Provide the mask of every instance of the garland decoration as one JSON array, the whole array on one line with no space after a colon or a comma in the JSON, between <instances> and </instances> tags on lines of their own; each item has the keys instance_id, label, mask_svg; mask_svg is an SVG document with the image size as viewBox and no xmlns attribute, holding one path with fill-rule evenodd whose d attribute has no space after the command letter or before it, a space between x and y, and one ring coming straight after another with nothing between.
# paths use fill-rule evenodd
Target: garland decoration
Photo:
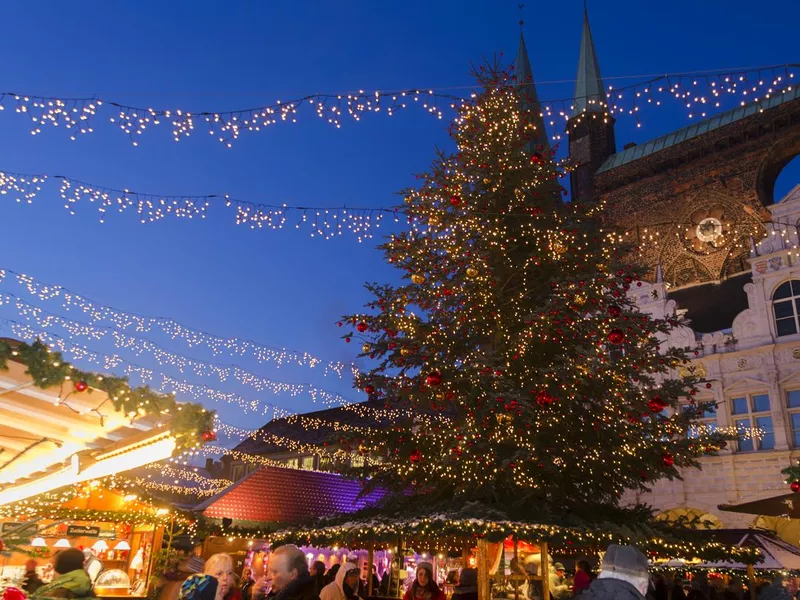
<instances>
[{"instance_id":1,"label":"garland decoration","mask_svg":"<svg viewBox=\"0 0 800 600\"><path fill-rule=\"evenodd\" d=\"M440 120L446 110L455 112L463 106L474 86L467 86L463 97L444 90L409 89L391 92L367 91L345 94L313 94L287 101L232 111L212 110L193 112L180 109L162 109L138 107L95 97L58 98L5 92L0 94L0 110L11 107L14 113L30 118L32 135L40 135L45 128L54 127L68 131L71 141L95 131L94 123L100 112L109 108L108 122L119 128L136 147L145 131L164 124L170 126L173 139L177 142L202 129L229 148L245 132L260 132L280 123L296 123L303 109L339 129L346 118L359 123L367 114L384 114L391 116L414 105ZM608 87L607 102L599 102L590 96L587 100L602 107L605 116L629 115L638 121L642 107L658 106L670 99L679 102L685 109L689 118L705 117L710 108L720 108L726 99L760 102L790 90L797 64L786 64L736 70L716 70L662 75L619 88ZM551 126L558 126L567 121L573 113L575 97L541 101L540 110Z\"/></svg>"},{"instance_id":2,"label":"garland decoration","mask_svg":"<svg viewBox=\"0 0 800 600\"><path fill-rule=\"evenodd\" d=\"M198 404L177 402L173 396L158 393L146 386L131 388L126 378L98 374L80 370L64 360L61 352L51 352L45 344L38 339L31 344L0 338L0 369L7 369L8 360L19 362L27 367L26 371L31 377L35 385L41 388L64 386L69 382L85 382L89 387L87 394L94 388L106 393L115 411L122 412L133 421L144 415L171 415L169 426L179 448L193 447L202 444L201 432L213 428L214 414ZM105 417L97 410L98 418L102 421ZM61 403L67 403L65 397Z\"/></svg>"}]
</instances>

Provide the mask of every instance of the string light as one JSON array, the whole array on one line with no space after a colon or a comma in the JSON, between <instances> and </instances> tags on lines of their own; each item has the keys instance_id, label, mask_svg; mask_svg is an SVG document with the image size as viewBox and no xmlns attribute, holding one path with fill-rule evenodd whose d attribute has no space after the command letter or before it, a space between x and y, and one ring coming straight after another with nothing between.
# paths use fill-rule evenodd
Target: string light
<instances>
[{"instance_id":1,"label":"string light","mask_svg":"<svg viewBox=\"0 0 800 600\"><path fill-rule=\"evenodd\" d=\"M346 94L315 94L296 99L244 110L191 112L180 109L160 109L136 107L94 97L60 98L20 94L8 92L0 94L0 111L11 105L15 114L27 116L31 121L33 135L40 135L45 128L54 127L66 130L72 140L95 131L93 123L100 111L109 110L108 122L119 128L136 146L146 130L165 124L171 128L175 142L203 130L228 147L244 133L260 132L280 123L296 123L300 112L306 108L321 120L337 128L341 127L345 119L358 123L366 114L384 114L391 116L409 107L416 107L440 120L445 110L458 111L470 99L436 90L408 89L395 92L363 91ZM638 119L642 108L662 105L665 100L672 100L684 107L689 118L704 117L711 109L720 107L727 96L743 104L749 101L759 102L791 90L796 65L778 65L731 71L668 74L619 88L608 87L606 103L593 97L585 99L593 109L601 109L605 115L627 115ZM573 115L575 98L541 101L540 112L552 127L565 122Z\"/></svg>"},{"instance_id":2,"label":"string light","mask_svg":"<svg viewBox=\"0 0 800 600\"><path fill-rule=\"evenodd\" d=\"M226 354L233 357L250 357L261 363L271 362L280 367L290 364L311 368L321 368L326 375L332 372L341 377L344 373L357 374L357 369L352 363L324 360L308 352L270 346L251 340L236 338L227 338L188 327L170 318L149 316L124 311L98 302L74 292L60 285L42 282L31 276L8 269L0 268L0 285L8 276L12 277L23 290L40 301L58 300L63 311L79 311L93 323L109 323L119 331L132 331L136 333L159 332L172 339L182 341L188 348L205 347L215 356ZM85 336L99 338L99 333L80 333ZM82 332L81 324L80 324L75 327ZM125 342L129 347L133 342Z\"/></svg>"}]
</instances>

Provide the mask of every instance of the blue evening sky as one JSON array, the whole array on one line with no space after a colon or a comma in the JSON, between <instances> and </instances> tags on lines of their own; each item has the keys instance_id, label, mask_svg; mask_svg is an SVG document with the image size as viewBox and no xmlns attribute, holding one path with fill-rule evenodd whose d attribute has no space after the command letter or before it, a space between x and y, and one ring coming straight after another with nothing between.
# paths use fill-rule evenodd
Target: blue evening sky
<instances>
[{"instance_id":1,"label":"blue evening sky","mask_svg":"<svg viewBox=\"0 0 800 600\"><path fill-rule=\"evenodd\" d=\"M245 2L90 1L69 3L49 1L15 3L4 8L0 90L56 96L96 95L128 104L193 110L245 108L316 92L470 86L470 64L501 50L509 62L515 57L519 32L517 1L479 0L304 2L269 0ZM334 360L352 360L360 344L343 344L336 323L340 314L357 310L367 299L361 283L394 277L371 241L359 244L351 235L330 241L309 238L307 230L255 231L234 226L230 213L218 209L205 221L172 220L141 226L134 215L110 216L102 226L90 206L69 217L54 185L48 185L32 206L19 205L6 196L0 202L0 230L4 247L0 267L21 271L121 309L142 314L170 316L187 325L227 337L237 336L306 351ZM105 186L174 194L226 193L260 203L392 207L397 189L413 184L413 173L426 168L437 144L449 149L445 123L414 109L391 118L374 114L336 129L305 112L296 124L282 124L257 134L246 134L229 150L202 131L176 144L165 125L147 133L136 148L107 121L108 111L94 121L96 132L73 142L58 128L31 137L26 120L8 110L0 114L0 171L60 173ZM678 0L668 3L631 0L603 3L590 0L589 11L603 73L607 78L797 62L796 28L800 7L796 0L755 4L741 0ZM582 14L581 1L527 2L525 32L540 98L569 97L577 63ZM177 353L240 367L273 379L314 385L359 400L348 379L324 377L319 369L283 368L187 348L155 334L144 334ZM661 135L691 122L675 105L643 112L641 130L621 116L617 131L618 145ZM300 412L323 406L304 394L294 397L258 391L234 381L212 383L213 379L164 368L169 374ZM241 427L256 427L269 417L206 401L220 410L225 421ZM113 345L77 338L86 346L109 352ZM144 352L134 362L155 368L153 356ZM3 307L0 317L21 320L14 309ZM783 194L800 177L779 183ZM6 283L0 289L17 293L20 288ZM58 313L58 303L41 304Z\"/></svg>"}]
</instances>

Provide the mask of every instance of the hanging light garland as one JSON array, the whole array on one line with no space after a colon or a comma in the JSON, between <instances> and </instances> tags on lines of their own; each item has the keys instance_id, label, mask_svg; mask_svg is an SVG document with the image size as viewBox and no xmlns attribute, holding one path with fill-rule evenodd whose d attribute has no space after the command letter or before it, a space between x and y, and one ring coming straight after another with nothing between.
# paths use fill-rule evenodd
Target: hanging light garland
<instances>
[{"instance_id":1,"label":"hanging light garland","mask_svg":"<svg viewBox=\"0 0 800 600\"><path fill-rule=\"evenodd\" d=\"M133 313L100 303L57 284L42 282L31 276L8 269L0 268L0 284L12 279L26 292L40 301L58 301L63 311L80 311L92 324L109 323L118 331L132 331L136 333L158 332L175 340L182 341L188 348L205 347L215 356L226 354L233 357L250 357L261 363L270 362L278 366L291 365L322 369L325 374L332 372L341 377L344 373L357 374L357 369L352 363L324 360L308 352L270 346L251 340L236 338L227 338L188 327L170 318L149 316ZM85 336L100 338L95 334Z\"/></svg>"},{"instance_id":2,"label":"hanging light garland","mask_svg":"<svg viewBox=\"0 0 800 600\"><path fill-rule=\"evenodd\" d=\"M260 132L280 123L295 123L303 110L338 129L347 121L359 122L368 114L384 114L391 116L410 107L416 107L438 119L443 119L445 110L456 112L469 99L443 90L406 89L394 92L367 91L345 94L314 94L291 100L235 111L210 110L194 112L181 109L161 109L137 107L95 97L59 98L13 93L0 93L0 110L8 109L31 120L31 134L39 136L46 128L56 127L67 131L71 139L94 132L94 124L101 111L109 113L107 122L118 128L137 146L144 131L163 125L170 126L173 140L180 141L194 133L203 131L229 148L243 134ZM642 108L660 105L670 99L685 107L689 118L705 117L709 110L721 107L726 97L740 103L762 101L790 90L797 64L785 64L738 70L667 74L619 88L608 87L606 103L590 97L587 101L599 105L608 116L628 115L638 120ZM575 97L541 101L541 115L554 127L567 121L573 114Z\"/></svg>"}]
</instances>

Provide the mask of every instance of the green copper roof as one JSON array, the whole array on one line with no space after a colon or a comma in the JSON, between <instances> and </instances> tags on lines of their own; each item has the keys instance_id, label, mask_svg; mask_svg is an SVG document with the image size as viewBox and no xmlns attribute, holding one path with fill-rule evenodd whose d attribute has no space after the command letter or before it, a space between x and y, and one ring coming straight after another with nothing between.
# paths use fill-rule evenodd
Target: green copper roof
<instances>
[{"instance_id":1,"label":"green copper roof","mask_svg":"<svg viewBox=\"0 0 800 600\"><path fill-rule=\"evenodd\" d=\"M586 111L595 112L605 110L606 95L588 18L588 13L585 9L579 59L575 87L573 107L573 117Z\"/></svg>"},{"instance_id":2,"label":"green copper roof","mask_svg":"<svg viewBox=\"0 0 800 600\"><path fill-rule=\"evenodd\" d=\"M783 104L800 98L800 86L795 86L789 91L774 96L766 100L753 103L727 111L666 135L627 149L610 156L598 169L597 173L605 172L650 155L670 147L743 119L751 115L774 108Z\"/></svg>"},{"instance_id":3,"label":"green copper roof","mask_svg":"<svg viewBox=\"0 0 800 600\"><path fill-rule=\"evenodd\" d=\"M533 152L537 149L532 147L541 145L549 149L549 144L543 120L541 116L541 108L534 82L533 75L523 34L520 31L520 39L515 68L515 74L517 79L517 83L523 92L527 93L528 99L526 103L526 107L534 111L537 116L533 119L537 130L537 138L530 144Z\"/></svg>"}]
</instances>

